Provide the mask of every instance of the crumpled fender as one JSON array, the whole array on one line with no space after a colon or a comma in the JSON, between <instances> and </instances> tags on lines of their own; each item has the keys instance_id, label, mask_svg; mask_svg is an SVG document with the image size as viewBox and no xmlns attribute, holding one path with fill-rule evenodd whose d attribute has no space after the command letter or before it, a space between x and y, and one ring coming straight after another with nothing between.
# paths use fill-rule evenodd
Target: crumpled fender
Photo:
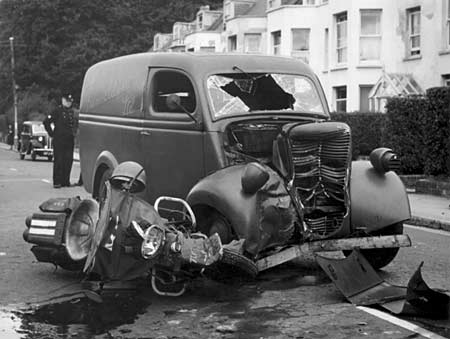
<instances>
[{"instance_id":1,"label":"crumpled fender","mask_svg":"<svg viewBox=\"0 0 450 339\"><path fill-rule=\"evenodd\" d=\"M365 227L369 233L393 224L410 219L411 215L409 202L404 185L398 175L392 171L382 174L376 171L368 161L356 161L352 163L352 168L350 185L351 207L351 220L354 228Z\"/></svg>"},{"instance_id":2,"label":"crumpled fender","mask_svg":"<svg viewBox=\"0 0 450 339\"><path fill-rule=\"evenodd\" d=\"M218 171L200 181L188 194L187 201L191 206L206 205L214 208L226 217L230 222L239 239L245 239L244 247L247 252L256 255L263 249L273 246L283 244L292 236L294 229L294 223L296 219L296 213L290 197L279 175L268 167L265 167L269 177L266 183L254 194L245 193L242 187L241 179L245 169L246 165L235 165Z\"/></svg>"},{"instance_id":3,"label":"crumpled fender","mask_svg":"<svg viewBox=\"0 0 450 339\"><path fill-rule=\"evenodd\" d=\"M251 195L246 194L242 191L241 182L241 177L246 165L237 165L222 169L213 173L200 181L190 190L186 200L192 208L199 205L206 205L215 209L225 216L230 221L233 226L235 231L239 238L244 238L249 242L248 236L252 227L258 224L257 198L257 194Z\"/></svg>"}]
</instances>

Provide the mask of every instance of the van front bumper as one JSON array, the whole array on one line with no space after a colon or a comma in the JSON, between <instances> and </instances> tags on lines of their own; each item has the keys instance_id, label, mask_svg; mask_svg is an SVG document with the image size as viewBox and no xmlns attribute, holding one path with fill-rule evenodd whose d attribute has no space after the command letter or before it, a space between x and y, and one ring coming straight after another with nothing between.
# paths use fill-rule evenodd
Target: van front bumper
<instances>
[{"instance_id":1,"label":"van front bumper","mask_svg":"<svg viewBox=\"0 0 450 339\"><path fill-rule=\"evenodd\" d=\"M358 249L395 248L406 247L411 247L411 241L409 236L405 234L395 235L377 236L353 238L335 239L324 240L308 242L300 245L294 245L272 255L261 259L257 261L258 271L262 271L280 264L302 256L302 255L320 252L335 251L340 251Z\"/></svg>"}]
</instances>

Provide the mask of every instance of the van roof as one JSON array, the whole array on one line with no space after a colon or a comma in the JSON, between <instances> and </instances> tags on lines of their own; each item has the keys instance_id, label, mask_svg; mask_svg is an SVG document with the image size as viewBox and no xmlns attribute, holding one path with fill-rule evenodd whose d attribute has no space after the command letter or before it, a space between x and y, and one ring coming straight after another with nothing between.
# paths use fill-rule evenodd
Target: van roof
<instances>
[{"instance_id":1,"label":"van roof","mask_svg":"<svg viewBox=\"0 0 450 339\"><path fill-rule=\"evenodd\" d=\"M225 53L198 53L192 52L156 53L148 52L123 56L100 62L92 67L102 64L108 64L113 68L121 64L133 61L133 64L148 64L149 67L166 67L183 69L192 74L205 74L235 72L232 66L237 66L246 72L273 72L302 74L312 76L314 74L309 66L299 60L288 57L251 54Z\"/></svg>"}]
</instances>

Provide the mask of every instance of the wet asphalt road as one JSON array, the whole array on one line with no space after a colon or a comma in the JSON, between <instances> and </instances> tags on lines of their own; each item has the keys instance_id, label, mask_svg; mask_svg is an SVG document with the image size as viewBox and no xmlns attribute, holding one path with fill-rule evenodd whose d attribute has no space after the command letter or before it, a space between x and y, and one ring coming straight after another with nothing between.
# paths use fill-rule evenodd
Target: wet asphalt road
<instances>
[{"instance_id":1,"label":"wet asphalt road","mask_svg":"<svg viewBox=\"0 0 450 339\"><path fill-rule=\"evenodd\" d=\"M0 294L0 338L361 338L420 338L421 336L366 313L348 303L310 257L260 275L256 281L244 283L234 282L220 283L202 279L195 281L184 296L177 298L159 297L147 289L138 294L114 293L106 296L101 305L84 298L60 299L62 295L80 290L81 275L59 269L55 271L52 265L37 263L29 250L31 246L23 241L24 218L35 211L40 203L50 197L89 196L82 188L74 187L55 190L51 184L52 164L44 160L34 162L28 159L20 161L17 153L0 148ZM406 232L412 237L413 247L401 250L395 261L379 274L392 284L405 285L421 261L425 261L422 272L425 280L431 287L450 291L449 234L407 227ZM433 322L427 327L444 335L450 335L448 322ZM72 173L72 183L78 180L79 164L75 162ZM46 300L53 297L60 298L58 303L46 304Z\"/></svg>"}]
</instances>

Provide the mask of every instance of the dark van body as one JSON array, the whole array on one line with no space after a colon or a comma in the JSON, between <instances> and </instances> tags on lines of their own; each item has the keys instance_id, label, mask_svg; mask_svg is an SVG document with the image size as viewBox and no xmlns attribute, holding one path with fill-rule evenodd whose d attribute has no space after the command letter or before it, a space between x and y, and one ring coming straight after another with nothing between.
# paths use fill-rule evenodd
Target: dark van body
<instances>
[{"instance_id":1,"label":"dark van body","mask_svg":"<svg viewBox=\"0 0 450 339\"><path fill-rule=\"evenodd\" d=\"M281 244L292 235L292 222L304 240L354 237L358 235L397 235L403 232L403 222L410 217L409 203L403 184L394 171L399 160L390 149L377 149L372 152L370 162L351 162L351 131L348 125L330 120L327 103L318 79L308 66L292 58L256 55L175 53L143 53L100 62L89 69L85 75L80 106L80 159L85 188L96 198L102 199L105 183L119 162L134 161L144 166L147 176L146 199L152 204L159 195L185 198L195 212L200 231L208 235L217 232L225 244L235 238L246 239L246 251L257 257L260 250ZM378 267L383 267L394 258L399 248L377 249L371 256ZM271 238L272 233L285 227L286 239ZM264 218L264 206L269 207Z\"/></svg>"},{"instance_id":2,"label":"dark van body","mask_svg":"<svg viewBox=\"0 0 450 339\"><path fill-rule=\"evenodd\" d=\"M298 61L280 57L204 54L182 53L145 53L112 59L95 65L88 70L84 81L80 109L80 158L85 188L96 197L99 193L100 185L105 173L109 173L118 163L129 160L137 161L144 166L148 177L146 197L152 203L157 196L168 195L184 198L196 182L210 173L227 165L223 148L221 135L231 120L215 119L211 116L205 85L207 77L212 74L229 73L235 65L246 72L264 72L268 70L284 73L302 74L310 79L316 87L321 88L316 77L307 66ZM158 102L170 93L181 93L189 102L189 109L196 122L182 111L174 112ZM292 121L305 119L300 115L286 114L285 117ZM328 113L324 107L324 114L316 118L328 119ZM325 101L322 91L319 89L320 100ZM233 117L232 120L243 120L247 117ZM281 119L284 114L277 114Z\"/></svg>"}]
</instances>

